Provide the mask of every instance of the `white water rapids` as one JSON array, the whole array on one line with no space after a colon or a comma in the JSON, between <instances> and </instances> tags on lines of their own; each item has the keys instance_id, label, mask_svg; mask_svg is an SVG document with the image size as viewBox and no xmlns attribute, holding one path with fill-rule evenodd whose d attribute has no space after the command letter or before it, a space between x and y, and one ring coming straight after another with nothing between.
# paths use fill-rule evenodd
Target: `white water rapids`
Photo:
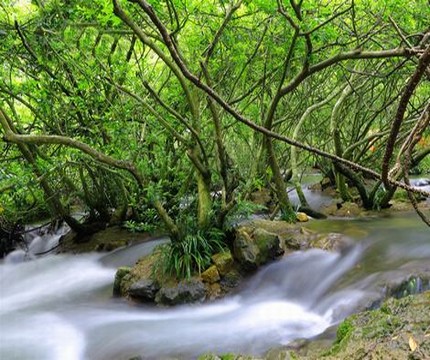
<instances>
[{"instance_id":1,"label":"white water rapids","mask_svg":"<svg viewBox=\"0 0 430 360\"><path fill-rule=\"evenodd\" d=\"M331 253L319 250L297 252L265 267L247 281L231 296L213 303L169 308L158 308L134 305L111 297L113 279L117 266L135 261L138 256L151 251L156 241L107 254L71 255L49 255L30 261L0 263L0 359L11 360L85 360L129 359L135 355L147 359L192 359L207 351L222 353L230 351L261 355L270 348L284 344L299 338L311 338L323 332L356 309L376 299L379 290L374 284L400 275L404 267L430 265L430 245L427 228L414 217L409 217L397 226L398 219L377 219L358 222L358 228L368 228L369 235L343 253ZM347 227L350 222L344 220L328 223L333 229Z\"/></svg>"}]
</instances>

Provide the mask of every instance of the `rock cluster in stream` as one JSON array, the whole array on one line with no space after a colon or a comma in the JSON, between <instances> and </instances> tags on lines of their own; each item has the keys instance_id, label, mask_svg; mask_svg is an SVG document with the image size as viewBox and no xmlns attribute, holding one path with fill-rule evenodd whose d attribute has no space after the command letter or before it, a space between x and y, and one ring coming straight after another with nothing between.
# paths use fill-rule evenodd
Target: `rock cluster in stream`
<instances>
[{"instance_id":1,"label":"rock cluster in stream","mask_svg":"<svg viewBox=\"0 0 430 360\"><path fill-rule=\"evenodd\" d=\"M173 305L211 300L221 297L230 291L239 284L244 276L253 272L261 266L293 251L311 248L320 248L326 250L338 250L348 245L348 241L344 236L335 233L325 234L319 234L302 227L281 221L270 221L259 219L240 225L236 230L231 250L213 255L211 265L199 275L179 282L172 279L163 280L153 274L153 265L157 263L157 254L153 254L140 259L134 267L120 267L116 274L114 284L114 295L121 296L143 303L155 303L161 305Z\"/></svg>"}]
</instances>

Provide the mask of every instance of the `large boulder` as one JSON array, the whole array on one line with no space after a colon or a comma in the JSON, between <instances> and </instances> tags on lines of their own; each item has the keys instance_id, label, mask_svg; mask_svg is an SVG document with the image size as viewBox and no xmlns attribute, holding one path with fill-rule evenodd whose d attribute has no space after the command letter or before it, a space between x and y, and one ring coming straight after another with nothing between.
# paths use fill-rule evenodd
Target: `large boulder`
<instances>
[{"instance_id":1,"label":"large boulder","mask_svg":"<svg viewBox=\"0 0 430 360\"><path fill-rule=\"evenodd\" d=\"M206 291L205 287L203 283L200 279L194 278L195 279L186 280L182 281L177 284L169 285L165 285L161 287L156 296L155 300L157 304L164 305L175 305L189 303L201 302L205 300L206 295Z\"/></svg>"},{"instance_id":2,"label":"large boulder","mask_svg":"<svg viewBox=\"0 0 430 360\"><path fill-rule=\"evenodd\" d=\"M277 234L271 233L261 228L254 228L242 227L237 230L235 239L233 243L233 249L234 257L245 270L253 270L283 254L284 252L281 246L281 242L279 237Z\"/></svg>"},{"instance_id":3,"label":"large boulder","mask_svg":"<svg viewBox=\"0 0 430 360\"><path fill-rule=\"evenodd\" d=\"M236 238L234 244L234 255L236 260L242 259L242 263L247 263L261 265L265 262L259 262L258 253L262 252L260 246L256 240L256 234L259 239L259 234L263 234L262 238L271 239L268 244L275 244L274 248L277 249L277 239L282 250L278 252L282 255L282 251L287 254L297 250L305 250L311 248L319 248L329 251L339 251L351 245L351 241L348 237L338 233L331 233L316 231L303 227L301 223L297 224L290 224L284 221L272 221L260 219L256 219L241 226L236 230ZM271 236L267 237L268 232ZM275 250L275 254L279 251Z\"/></svg>"}]
</instances>

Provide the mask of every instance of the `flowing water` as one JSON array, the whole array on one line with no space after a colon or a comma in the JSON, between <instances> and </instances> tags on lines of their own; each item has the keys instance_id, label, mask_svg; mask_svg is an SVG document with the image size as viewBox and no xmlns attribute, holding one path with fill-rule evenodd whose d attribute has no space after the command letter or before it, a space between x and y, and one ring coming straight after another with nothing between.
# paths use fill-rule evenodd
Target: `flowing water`
<instances>
[{"instance_id":1,"label":"flowing water","mask_svg":"<svg viewBox=\"0 0 430 360\"><path fill-rule=\"evenodd\" d=\"M149 253L160 240L156 240L106 254L70 255L48 255L28 261L21 261L12 255L0 264L0 359L71 360L127 359L139 355L146 359L165 359L170 357L191 359L204 352L211 351L220 353L230 351L260 354L272 347L287 343L298 338L313 338L354 311L375 302L385 290L382 284L387 281L399 281L415 270L430 272L430 243L429 230L413 214L357 220L337 220L315 221L309 225L315 229L345 232L354 240L353 245L341 253L331 253L320 250L297 252L265 267L240 286L234 294L222 300L209 304L164 308L134 305L111 297L113 279L116 266L133 263L139 255Z\"/></svg>"}]
</instances>

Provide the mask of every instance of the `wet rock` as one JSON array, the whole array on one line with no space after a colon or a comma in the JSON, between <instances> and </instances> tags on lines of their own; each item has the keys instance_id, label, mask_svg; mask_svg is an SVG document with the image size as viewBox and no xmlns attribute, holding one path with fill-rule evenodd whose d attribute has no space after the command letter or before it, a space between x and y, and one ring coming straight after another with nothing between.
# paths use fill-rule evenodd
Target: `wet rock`
<instances>
[{"instance_id":1,"label":"wet rock","mask_svg":"<svg viewBox=\"0 0 430 360\"><path fill-rule=\"evenodd\" d=\"M220 282L221 287L226 290L232 289L236 287L241 283L242 277L240 273L236 270L231 270L230 272L224 275Z\"/></svg>"},{"instance_id":2,"label":"wet rock","mask_svg":"<svg viewBox=\"0 0 430 360\"><path fill-rule=\"evenodd\" d=\"M258 246L255 240L255 234L266 232L278 237L282 250L287 254L297 250L303 250L315 247L330 251L334 251L341 250L347 247L351 244L350 238L337 233L320 233L302 226L300 223L295 225L289 224L283 221L271 221L259 219L250 222L242 226L237 229L236 244L234 251L235 259L239 255L238 250L243 249L244 253L242 258L248 257L249 263L258 263L257 251L254 245ZM253 255L255 259L251 261Z\"/></svg>"},{"instance_id":3,"label":"wet rock","mask_svg":"<svg viewBox=\"0 0 430 360\"><path fill-rule=\"evenodd\" d=\"M258 255L259 265L267 263L268 261L273 260L283 254L284 252L280 245L281 245L279 236L276 234L265 231L267 230L257 228L254 232L253 235L254 238L259 250L259 257Z\"/></svg>"},{"instance_id":4,"label":"wet rock","mask_svg":"<svg viewBox=\"0 0 430 360\"><path fill-rule=\"evenodd\" d=\"M214 300L221 297L223 294L223 290L220 284L221 283L214 283L212 284L207 284L206 289L206 298L209 300Z\"/></svg>"},{"instance_id":5,"label":"wet rock","mask_svg":"<svg viewBox=\"0 0 430 360\"><path fill-rule=\"evenodd\" d=\"M346 248L351 244L351 240L350 240L341 234L337 233L329 233L327 234L315 234L315 237L310 241L309 246L312 248L317 248L328 251L340 251Z\"/></svg>"},{"instance_id":6,"label":"wet rock","mask_svg":"<svg viewBox=\"0 0 430 360\"><path fill-rule=\"evenodd\" d=\"M155 298L156 303L162 305L175 305L189 303L200 302L204 300L206 294L205 287L203 283L200 279L192 279L186 280L180 282L176 285L166 285L161 287L157 294Z\"/></svg>"},{"instance_id":7,"label":"wet rock","mask_svg":"<svg viewBox=\"0 0 430 360\"><path fill-rule=\"evenodd\" d=\"M220 280L220 275L215 265L213 265L208 268L208 269L204 271L201 275L202 280L207 283L212 284Z\"/></svg>"},{"instance_id":8,"label":"wet rock","mask_svg":"<svg viewBox=\"0 0 430 360\"><path fill-rule=\"evenodd\" d=\"M257 269L258 265L257 258L259 251L258 247L255 243L250 234L244 229L239 229L236 234L236 237L233 244L234 254L235 259L247 270L253 270Z\"/></svg>"},{"instance_id":9,"label":"wet rock","mask_svg":"<svg viewBox=\"0 0 430 360\"><path fill-rule=\"evenodd\" d=\"M245 270L254 270L259 266L265 264L269 261L274 259L284 253L284 251L281 247L280 239L278 235L267 231L261 228L251 229L253 228L239 228L236 234L236 237L233 243L233 250L235 258Z\"/></svg>"},{"instance_id":10,"label":"wet rock","mask_svg":"<svg viewBox=\"0 0 430 360\"><path fill-rule=\"evenodd\" d=\"M212 256L212 261L215 265L217 269L219 274L222 276L226 274L232 269L234 264L234 260L232 255L230 251L225 251L227 252L218 253Z\"/></svg>"},{"instance_id":11,"label":"wet rock","mask_svg":"<svg viewBox=\"0 0 430 360\"><path fill-rule=\"evenodd\" d=\"M122 267L118 268L116 273L115 276L113 288L113 295L116 296L120 296L122 293L121 288L121 284L125 276L126 276L130 273L131 269L130 267Z\"/></svg>"},{"instance_id":12,"label":"wet rock","mask_svg":"<svg viewBox=\"0 0 430 360\"><path fill-rule=\"evenodd\" d=\"M152 279L143 279L134 283L129 287L128 292L129 296L133 298L142 302L153 302L155 299L157 293L160 289L158 282Z\"/></svg>"}]
</instances>

